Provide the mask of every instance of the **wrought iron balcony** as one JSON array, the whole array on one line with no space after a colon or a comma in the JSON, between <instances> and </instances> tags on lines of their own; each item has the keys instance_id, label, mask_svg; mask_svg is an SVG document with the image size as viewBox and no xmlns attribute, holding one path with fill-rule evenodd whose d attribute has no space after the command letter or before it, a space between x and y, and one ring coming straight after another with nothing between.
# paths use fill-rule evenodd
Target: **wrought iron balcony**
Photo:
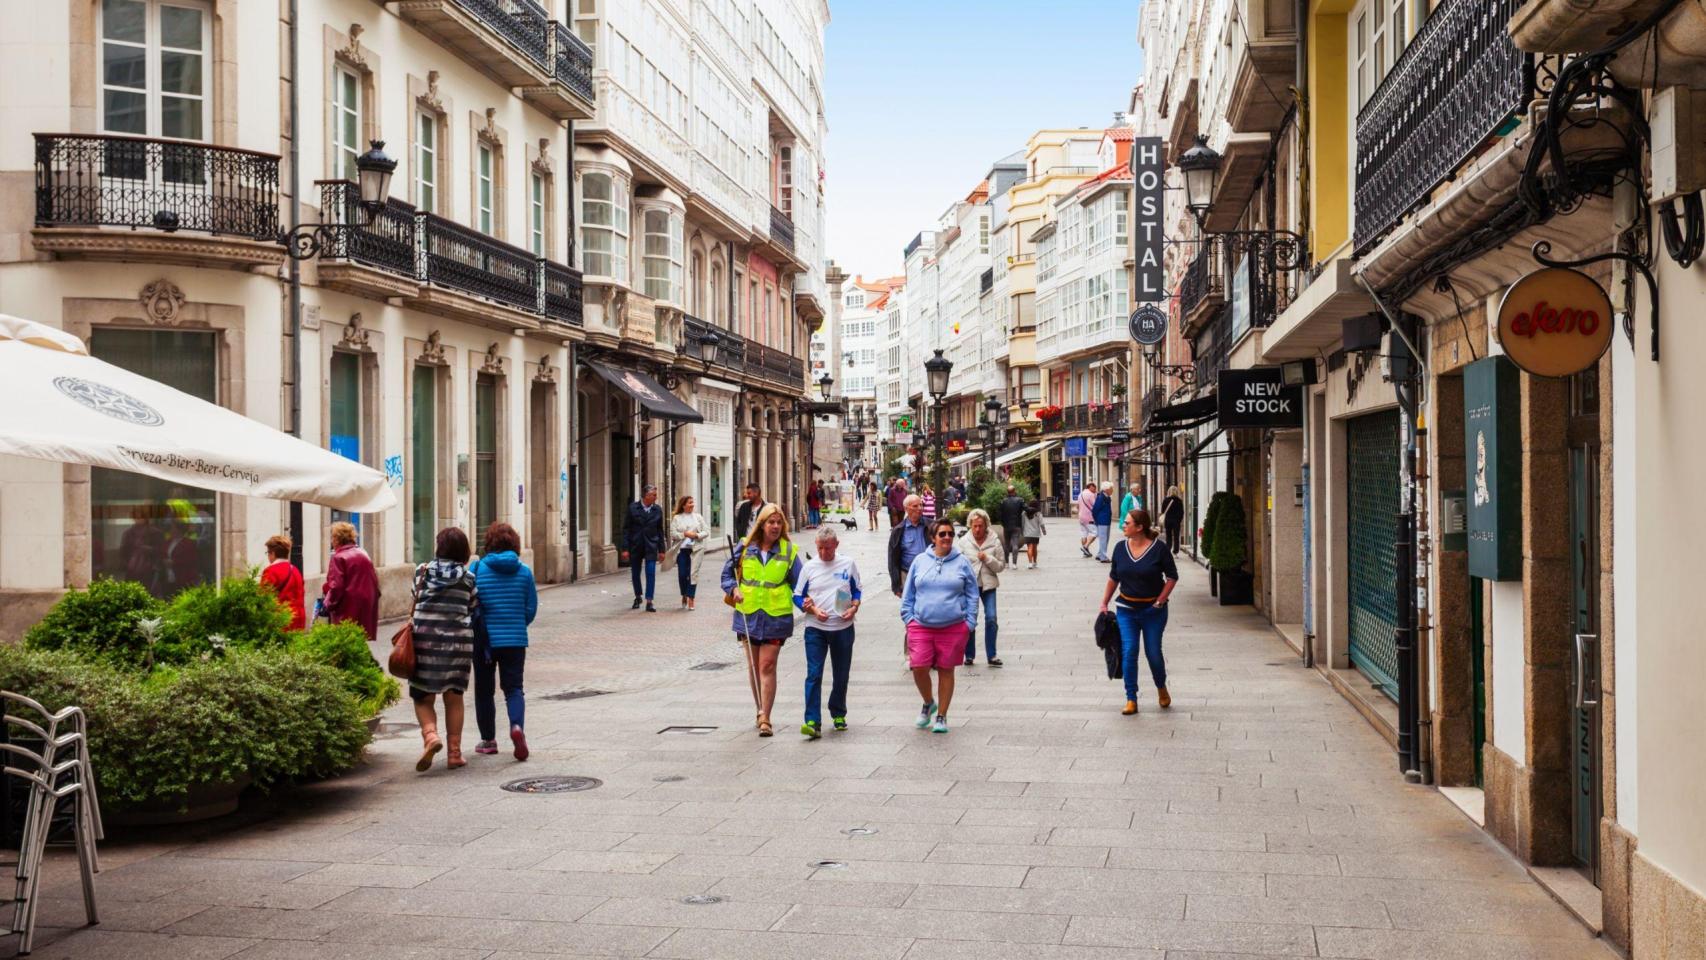
<instances>
[{"instance_id":1,"label":"wrought iron balcony","mask_svg":"<svg viewBox=\"0 0 1706 960\"><path fill-rule=\"evenodd\" d=\"M714 331L718 339L715 362L711 368L725 371L745 380L782 387L792 396L802 396L805 388L805 364L803 359L749 340L735 333L690 315L683 315L680 352L683 357L703 362L705 358L704 340Z\"/></svg>"},{"instance_id":2,"label":"wrought iron balcony","mask_svg":"<svg viewBox=\"0 0 1706 960\"><path fill-rule=\"evenodd\" d=\"M112 135L35 134L36 222L39 227L125 227L169 232L191 231L271 242L279 233L279 156L192 142Z\"/></svg>"},{"instance_id":3,"label":"wrought iron balcony","mask_svg":"<svg viewBox=\"0 0 1706 960\"><path fill-rule=\"evenodd\" d=\"M795 251L795 231L793 222L788 215L773 205L770 209L770 237L780 247L786 250L791 254Z\"/></svg>"},{"instance_id":4,"label":"wrought iron balcony","mask_svg":"<svg viewBox=\"0 0 1706 960\"><path fill-rule=\"evenodd\" d=\"M1217 307L1224 299L1224 270L1219 245L1211 242L1205 242L1199 246L1197 255L1188 266L1180 285L1180 307L1185 327L1189 328L1201 309Z\"/></svg>"},{"instance_id":5,"label":"wrought iron balcony","mask_svg":"<svg viewBox=\"0 0 1706 960\"><path fill-rule=\"evenodd\" d=\"M394 199L366 224L359 223L357 184L344 180L320 181L323 220L332 240L320 252L322 283L364 295L400 295L406 298L422 297L421 287L438 287L576 327L583 325L583 295L580 271L548 260L435 214L427 213ZM370 268L382 276L347 276L335 268L348 262ZM478 306L471 304L468 312L478 313Z\"/></svg>"},{"instance_id":6,"label":"wrought iron balcony","mask_svg":"<svg viewBox=\"0 0 1706 960\"><path fill-rule=\"evenodd\" d=\"M1523 0L1445 0L1422 25L1407 49L1358 114L1355 177L1355 246L1359 254L1373 245L1456 170L1514 114L1522 112L1531 98L1533 82L1530 60L1515 47L1506 27Z\"/></svg>"},{"instance_id":7,"label":"wrought iron balcony","mask_svg":"<svg viewBox=\"0 0 1706 960\"><path fill-rule=\"evenodd\" d=\"M1218 381L1218 374L1227 367L1233 341L1230 335L1230 317L1223 311L1193 342L1194 383L1205 389Z\"/></svg>"},{"instance_id":8,"label":"wrought iron balcony","mask_svg":"<svg viewBox=\"0 0 1706 960\"><path fill-rule=\"evenodd\" d=\"M548 48L547 25L551 20L543 6L529 0L456 0L460 5L540 67L546 67Z\"/></svg>"},{"instance_id":9,"label":"wrought iron balcony","mask_svg":"<svg viewBox=\"0 0 1706 960\"><path fill-rule=\"evenodd\" d=\"M557 119L584 119L592 117L595 99L592 78L592 53L567 26L552 20L539 0L414 0L395 5L397 14L469 62Z\"/></svg>"},{"instance_id":10,"label":"wrought iron balcony","mask_svg":"<svg viewBox=\"0 0 1706 960\"><path fill-rule=\"evenodd\" d=\"M592 76L594 59L592 50L564 24L552 23L550 34L553 78L577 96L590 103L596 100Z\"/></svg>"}]
</instances>

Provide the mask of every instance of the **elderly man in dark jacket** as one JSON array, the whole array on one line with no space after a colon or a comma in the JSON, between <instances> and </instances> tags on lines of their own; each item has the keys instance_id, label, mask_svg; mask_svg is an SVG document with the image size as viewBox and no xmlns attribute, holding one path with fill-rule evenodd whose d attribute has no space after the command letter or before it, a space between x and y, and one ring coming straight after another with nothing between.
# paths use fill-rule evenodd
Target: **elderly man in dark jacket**
<instances>
[{"instance_id":1,"label":"elderly man in dark jacket","mask_svg":"<svg viewBox=\"0 0 1706 960\"><path fill-rule=\"evenodd\" d=\"M1016 484L1007 484L1006 495L998 506L998 519L1003 529L1003 542L1004 560L1009 564L1017 563L1023 541L1023 523L1026 506L1025 501L1017 495Z\"/></svg>"},{"instance_id":2,"label":"elderly man in dark jacket","mask_svg":"<svg viewBox=\"0 0 1706 960\"><path fill-rule=\"evenodd\" d=\"M653 603L657 563L666 546L662 508L657 504L658 494L656 485L648 484L644 487L641 500L630 504L624 526L624 549L621 557L630 563L631 577L635 596L631 609L639 609L643 599L647 612L657 612ZM645 581L643 596L641 589L641 570L644 566Z\"/></svg>"}]
</instances>

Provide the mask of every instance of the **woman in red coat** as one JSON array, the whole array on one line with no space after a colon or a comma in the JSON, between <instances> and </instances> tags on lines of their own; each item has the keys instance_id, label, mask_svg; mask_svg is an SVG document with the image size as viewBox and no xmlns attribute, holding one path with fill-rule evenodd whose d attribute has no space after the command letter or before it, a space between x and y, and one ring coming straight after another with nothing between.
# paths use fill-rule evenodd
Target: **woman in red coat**
<instances>
[{"instance_id":1,"label":"woman in red coat","mask_svg":"<svg viewBox=\"0 0 1706 960\"><path fill-rule=\"evenodd\" d=\"M290 538L278 534L267 540L265 545L269 560L268 566L263 569L260 575L261 583L272 588L280 604L291 612L290 631L295 632L305 629L304 584L302 574L289 559L293 544Z\"/></svg>"},{"instance_id":2,"label":"woman in red coat","mask_svg":"<svg viewBox=\"0 0 1706 960\"><path fill-rule=\"evenodd\" d=\"M322 597L323 610L333 624L348 621L360 623L371 640L376 639L377 615L380 591L374 566L368 554L356 544L356 530L349 522L337 522L330 527L330 537L333 548Z\"/></svg>"}]
</instances>

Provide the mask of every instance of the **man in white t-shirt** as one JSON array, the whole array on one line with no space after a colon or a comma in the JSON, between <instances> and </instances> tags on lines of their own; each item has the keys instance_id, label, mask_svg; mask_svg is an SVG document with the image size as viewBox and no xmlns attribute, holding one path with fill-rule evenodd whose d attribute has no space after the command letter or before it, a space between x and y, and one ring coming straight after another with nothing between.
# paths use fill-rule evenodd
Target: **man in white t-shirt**
<instances>
[{"instance_id":1,"label":"man in white t-shirt","mask_svg":"<svg viewBox=\"0 0 1706 960\"><path fill-rule=\"evenodd\" d=\"M828 701L834 730L846 731L846 693L854 639L854 620L862 598L861 582L856 564L850 556L837 557L838 539L833 526L823 526L816 531L817 556L804 565L795 588L794 604L810 618L803 632L807 659L807 673L805 681L805 713L801 733L812 740L821 737L821 688L826 656L832 663L832 683Z\"/></svg>"}]
</instances>

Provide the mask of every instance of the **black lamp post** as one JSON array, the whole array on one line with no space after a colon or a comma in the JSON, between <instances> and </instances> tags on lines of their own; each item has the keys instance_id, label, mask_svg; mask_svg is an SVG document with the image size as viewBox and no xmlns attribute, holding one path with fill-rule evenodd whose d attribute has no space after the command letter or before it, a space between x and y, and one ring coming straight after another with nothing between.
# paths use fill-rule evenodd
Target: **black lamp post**
<instances>
[{"instance_id":1,"label":"black lamp post","mask_svg":"<svg viewBox=\"0 0 1706 960\"><path fill-rule=\"evenodd\" d=\"M944 357L942 349L935 349L933 357L925 361L928 391L935 403L934 460L931 474L933 486L939 494L946 481L946 464L943 449L942 403L947 392L953 363Z\"/></svg>"},{"instance_id":2,"label":"black lamp post","mask_svg":"<svg viewBox=\"0 0 1706 960\"><path fill-rule=\"evenodd\" d=\"M699 338L702 359L707 367L716 366L719 358L719 351L723 338L713 329L707 329Z\"/></svg>"},{"instance_id":3,"label":"black lamp post","mask_svg":"<svg viewBox=\"0 0 1706 960\"><path fill-rule=\"evenodd\" d=\"M1176 165L1183 175L1188 208L1201 226L1213 204L1215 185L1222 157L1218 152L1209 147L1207 135L1198 134L1192 147L1179 157Z\"/></svg>"},{"instance_id":4,"label":"black lamp post","mask_svg":"<svg viewBox=\"0 0 1706 960\"><path fill-rule=\"evenodd\" d=\"M337 229L344 226L364 227L371 223L387 202L390 183L398 162L383 151L384 141L371 140L369 150L356 158L358 201L354 208L355 218L352 224L303 224L281 235L277 240L286 247L287 254L295 260L311 259L335 239Z\"/></svg>"},{"instance_id":5,"label":"black lamp post","mask_svg":"<svg viewBox=\"0 0 1706 960\"><path fill-rule=\"evenodd\" d=\"M999 428L999 420L1003 407L1001 402L995 395L991 395L985 399L985 451L989 469L993 472L995 465L995 452L997 432Z\"/></svg>"},{"instance_id":6,"label":"black lamp post","mask_svg":"<svg viewBox=\"0 0 1706 960\"><path fill-rule=\"evenodd\" d=\"M820 394L820 399L827 402L831 399L831 391L834 381L826 371L817 382Z\"/></svg>"}]
</instances>

